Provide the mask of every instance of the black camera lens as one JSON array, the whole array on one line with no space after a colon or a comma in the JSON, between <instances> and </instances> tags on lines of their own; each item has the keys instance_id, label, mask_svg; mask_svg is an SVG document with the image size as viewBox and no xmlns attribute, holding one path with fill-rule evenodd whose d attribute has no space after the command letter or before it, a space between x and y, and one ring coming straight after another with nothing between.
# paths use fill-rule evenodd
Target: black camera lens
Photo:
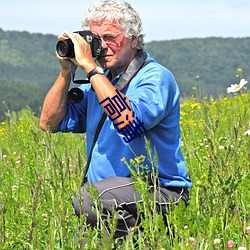
<instances>
[{"instance_id":1,"label":"black camera lens","mask_svg":"<svg viewBox=\"0 0 250 250\"><path fill-rule=\"evenodd\" d=\"M85 31L79 31L73 32L80 34L87 42L90 46L91 48L92 56L96 58L99 56L100 56L102 49L102 42L100 38L95 36L92 32L88 30L83 30ZM69 39L65 39L65 40L58 41L57 45L56 46L56 50L59 56L64 57L70 58L74 58L75 57L74 46L73 42Z\"/></svg>"},{"instance_id":2,"label":"black camera lens","mask_svg":"<svg viewBox=\"0 0 250 250\"><path fill-rule=\"evenodd\" d=\"M74 58L75 54L74 53L74 46L71 40L69 39L65 39L67 40L58 41L56 48L56 50L59 56L63 57Z\"/></svg>"},{"instance_id":3,"label":"black camera lens","mask_svg":"<svg viewBox=\"0 0 250 250\"><path fill-rule=\"evenodd\" d=\"M81 89L77 88L73 88L69 90L68 95L68 101L72 102L73 103L79 103L83 100L84 96L83 91Z\"/></svg>"}]
</instances>

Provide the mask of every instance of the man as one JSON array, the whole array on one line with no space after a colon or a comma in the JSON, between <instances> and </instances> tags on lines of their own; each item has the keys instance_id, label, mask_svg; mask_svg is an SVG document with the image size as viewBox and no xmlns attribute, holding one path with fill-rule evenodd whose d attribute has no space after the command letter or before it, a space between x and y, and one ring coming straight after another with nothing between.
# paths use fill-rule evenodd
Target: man
<instances>
[{"instance_id":1,"label":"man","mask_svg":"<svg viewBox=\"0 0 250 250\"><path fill-rule=\"evenodd\" d=\"M115 0L106 0L92 5L87 16L84 21L84 27L90 30L93 34L101 39L102 49L101 53L97 60L102 68L99 67L93 58L90 46L82 36L77 33L66 32L58 38L61 40L69 38L74 44L75 58L64 58L57 56L62 67L58 77L45 99L40 120L40 125L43 130L49 129L53 132L64 132L87 133L87 154L90 160L87 176L87 181L97 188L103 209L101 217L104 221L108 214L112 220L113 209L119 211L117 227L115 237L125 236L135 224L137 219L136 203L141 201L140 194L135 190L129 167L121 161L122 157L128 162L137 156L144 155L146 159L143 163L149 171L158 173L157 198L157 206L161 211L165 211L165 207L172 202L176 203L181 200L188 204L188 190L191 186L191 181L187 176L187 171L180 147L181 147L179 117L180 119L179 90L175 80L170 71L158 63L143 50L143 38L141 22L139 15L128 3ZM83 93L83 98L78 104L68 100L68 91L74 65L87 73L90 84L84 84L80 86ZM95 226L97 221L96 215L93 211L93 204L85 184L80 191L83 200L82 205L78 198L73 198L73 204L77 215L86 214L88 224ZM149 141L152 151L157 153L158 163L153 167L147 154L145 138ZM91 147L99 121L104 112L107 116L91 151ZM145 170L145 177L149 174ZM151 188L149 192L155 192Z\"/></svg>"}]
</instances>

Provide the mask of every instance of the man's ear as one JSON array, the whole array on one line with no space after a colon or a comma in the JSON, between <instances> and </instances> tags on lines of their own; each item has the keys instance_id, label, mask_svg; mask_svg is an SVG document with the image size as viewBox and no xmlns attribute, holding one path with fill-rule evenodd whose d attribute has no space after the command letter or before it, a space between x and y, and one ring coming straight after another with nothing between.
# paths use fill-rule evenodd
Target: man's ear
<instances>
[{"instance_id":1,"label":"man's ear","mask_svg":"<svg viewBox=\"0 0 250 250\"><path fill-rule=\"evenodd\" d=\"M136 48L138 41L138 37L133 37L132 39L131 46L132 48Z\"/></svg>"}]
</instances>

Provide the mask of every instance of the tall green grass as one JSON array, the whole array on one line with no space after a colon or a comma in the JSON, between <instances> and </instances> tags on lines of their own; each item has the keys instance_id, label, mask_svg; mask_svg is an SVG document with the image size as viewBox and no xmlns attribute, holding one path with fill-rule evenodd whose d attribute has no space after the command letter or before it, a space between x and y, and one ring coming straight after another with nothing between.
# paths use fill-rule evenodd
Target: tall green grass
<instances>
[{"instance_id":1,"label":"tall green grass","mask_svg":"<svg viewBox=\"0 0 250 250\"><path fill-rule=\"evenodd\" d=\"M250 236L246 230L250 225L250 114L249 110L250 94L245 94L217 100L197 100L193 98L185 101L181 106L181 123L183 144L182 148L193 183L193 187L190 191L190 204L186 207L181 204L172 208L167 216L169 225L164 225L162 215L157 214L154 208L154 204L147 194L147 187L142 180L137 188L142 193L144 202L139 206L139 210L144 214L139 228L135 228L127 238L114 241L111 234L115 231L116 220L112 221L108 219L111 235L105 231L101 221L99 229L89 229L86 235L87 242L86 249L142 249L228 249L228 241L233 241L235 250L241 246L250 249ZM77 232L76 227L85 226L84 216L79 220L75 217L71 202L71 198L79 188L85 164L85 142L84 135L78 134L56 134L44 133L39 130L38 120L29 109L17 113L6 113L6 120L0 124L0 249L80 249L79 239L83 236ZM134 167L143 166L143 157L138 157L125 164ZM96 197L97 212L102 208ZM134 171L134 177L140 180L140 176Z\"/></svg>"}]
</instances>

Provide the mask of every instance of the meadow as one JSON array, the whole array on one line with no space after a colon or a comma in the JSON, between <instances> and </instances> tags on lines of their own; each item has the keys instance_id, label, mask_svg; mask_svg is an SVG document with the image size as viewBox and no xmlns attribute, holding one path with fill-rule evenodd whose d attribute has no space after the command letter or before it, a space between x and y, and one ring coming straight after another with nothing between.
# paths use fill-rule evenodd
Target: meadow
<instances>
[{"instance_id":1,"label":"meadow","mask_svg":"<svg viewBox=\"0 0 250 250\"><path fill-rule=\"evenodd\" d=\"M181 105L182 148L193 183L193 187L190 191L190 204L186 207L181 205L171 208L167 217L169 225L164 225L162 215L157 214L154 209L154 203L147 195L146 184L141 181L138 190L143 194L144 202L138 209L144 214L139 234L131 233L125 240L113 241L112 234L116 223L108 221L111 231L111 235L107 234L100 223L100 229L89 229L86 234L87 242L86 249L140 249L166 250L175 249L250 249L250 100L250 94L237 92L215 100L211 98L191 98L186 100ZM7 112L5 121L0 123L0 249L12 250L17 249L81 249L76 238L82 236L77 233L76 227L85 225L84 217L79 221L75 216L71 202L71 198L80 187L85 164L85 139L83 134L53 134L40 131L39 126L39 120L28 108L17 113ZM139 156L126 164L133 166L143 166L143 157ZM135 178L140 179L139 175L133 173ZM101 206L96 198L97 207Z\"/></svg>"}]
</instances>

